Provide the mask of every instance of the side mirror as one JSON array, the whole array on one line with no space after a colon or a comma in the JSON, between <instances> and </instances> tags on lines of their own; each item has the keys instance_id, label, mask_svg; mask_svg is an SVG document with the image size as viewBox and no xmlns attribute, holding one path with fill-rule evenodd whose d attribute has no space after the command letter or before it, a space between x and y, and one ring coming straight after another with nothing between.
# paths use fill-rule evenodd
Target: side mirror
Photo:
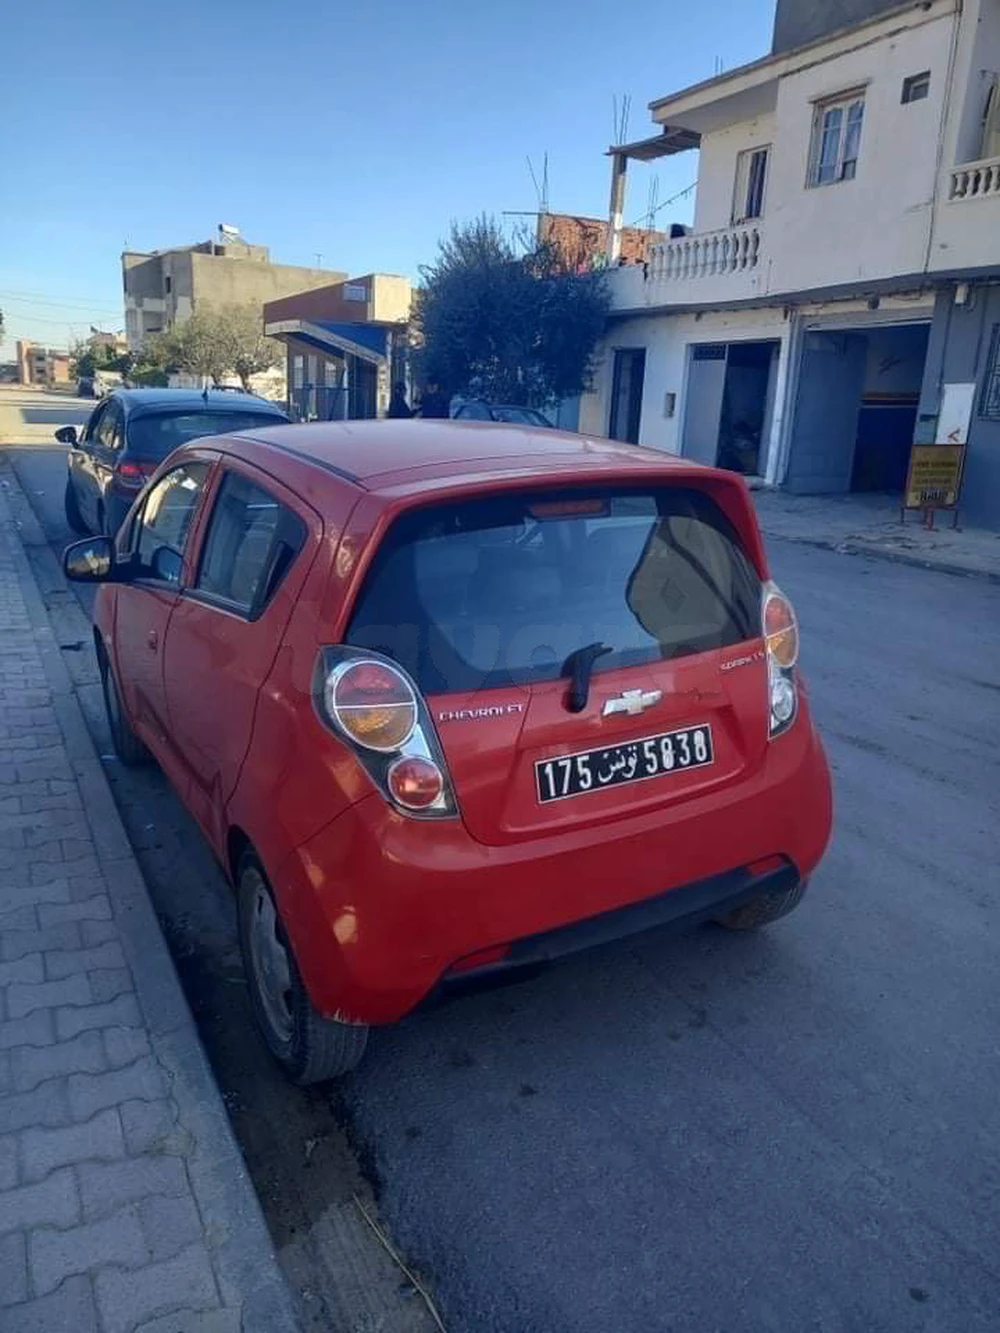
<instances>
[{"instance_id":1,"label":"side mirror","mask_svg":"<svg viewBox=\"0 0 1000 1333\"><path fill-rule=\"evenodd\" d=\"M76 427L72 425L68 425L58 429L55 433L56 440L67 445L75 445L77 442L77 434Z\"/></svg>"},{"instance_id":2,"label":"side mirror","mask_svg":"<svg viewBox=\"0 0 1000 1333\"><path fill-rule=\"evenodd\" d=\"M177 552L167 546L161 546L154 552L151 563L152 572L155 579L174 584L179 584L182 568L182 558Z\"/></svg>"},{"instance_id":3,"label":"side mirror","mask_svg":"<svg viewBox=\"0 0 1000 1333\"><path fill-rule=\"evenodd\" d=\"M64 550L63 569L67 578L72 581L93 583L109 581L112 577L114 569L114 545L112 539L104 536L96 536L72 544Z\"/></svg>"}]
</instances>

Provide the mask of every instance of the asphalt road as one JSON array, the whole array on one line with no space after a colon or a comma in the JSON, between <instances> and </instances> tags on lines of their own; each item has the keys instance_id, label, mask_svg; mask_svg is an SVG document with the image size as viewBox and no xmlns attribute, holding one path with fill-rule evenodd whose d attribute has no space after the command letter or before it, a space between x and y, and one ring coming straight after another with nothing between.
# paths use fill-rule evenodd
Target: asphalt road
<instances>
[{"instance_id":1,"label":"asphalt road","mask_svg":"<svg viewBox=\"0 0 1000 1333\"><path fill-rule=\"evenodd\" d=\"M760 935L742 938L707 928L682 936L661 933L582 956L518 986L456 1002L374 1035L365 1064L335 1092L296 1093L276 1079L250 1038L227 892L193 829L156 773L111 775L287 1267L303 1290L315 1278L314 1327L336 1329L336 1275L324 1274L325 1232L346 1202L344 1132L349 1136L395 1242L430 1280L449 1333L805 1333L969 1333L1000 1328L1000 881L997 867L1000 727L1000 587L780 542L771 551L776 576L797 603L803 627L805 666L834 771L837 806L835 841L799 912ZM60 450L14 452L15 468L55 547L62 543ZM92 681L80 688L100 728ZM403 1328L395 1308L381 1328Z\"/></svg>"}]
</instances>

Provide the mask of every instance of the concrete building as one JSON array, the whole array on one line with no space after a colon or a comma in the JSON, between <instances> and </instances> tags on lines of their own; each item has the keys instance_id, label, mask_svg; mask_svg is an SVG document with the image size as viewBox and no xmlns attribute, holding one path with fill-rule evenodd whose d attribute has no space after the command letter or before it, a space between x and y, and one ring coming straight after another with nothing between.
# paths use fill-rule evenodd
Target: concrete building
<instances>
[{"instance_id":1,"label":"concrete building","mask_svg":"<svg viewBox=\"0 0 1000 1333\"><path fill-rule=\"evenodd\" d=\"M613 317L594 387L581 404L581 427L730 467L799 492L902 491L913 439L934 441L942 398L957 374L974 385L963 510L970 521L1000 526L1000 389L989 388L999 378L1000 240L1000 0L926 0L898 5L878 0L778 0L773 51L765 58L651 103L656 136L613 149L612 225L619 214L627 162L699 150L695 219L691 234L652 246L647 265L612 270Z\"/></svg>"},{"instance_id":2,"label":"concrete building","mask_svg":"<svg viewBox=\"0 0 1000 1333\"><path fill-rule=\"evenodd\" d=\"M48 387L70 383L71 356L68 352L45 347L27 340L17 340L16 347L17 382L23 385L36 385Z\"/></svg>"},{"instance_id":3,"label":"concrete building","mask_svg":"<svg viewBox=\"0 0 1000 1333\"><path fill-rule=\"evenodd\" d=\"M384 274L368 274L268 302L264 307L264 333L283 342L287 349L288 403L293 414L300 420L364 419L384 415L393 383L407 378L412 292L408 278Z\"/></svg>"},{"instance_id":4,"label":"concrete building","mask_svg":"<svg viewBox=\"0 0 1000 1333\"><path fill-rule=\"evenodd\" d=\"M147 253L126 252L121 255L127 339L130 350L138 350L146 337L165 331L188 317L199 303L214 305L253 303L261 306L269 300L341 280L348 275L331 270L271 263L267 246L253 245L220 233L219 240Z\"/></svg>"}]
</instances>

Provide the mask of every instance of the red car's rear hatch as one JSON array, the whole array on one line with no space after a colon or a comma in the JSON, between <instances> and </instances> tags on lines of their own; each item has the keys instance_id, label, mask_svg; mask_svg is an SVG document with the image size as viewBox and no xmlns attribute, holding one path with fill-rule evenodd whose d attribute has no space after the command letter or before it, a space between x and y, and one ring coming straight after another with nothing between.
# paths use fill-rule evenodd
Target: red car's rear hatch
<instances>
[{"instance_id":1,"label":"red car's rear hatch","mask_svg":"<svg viewBox=\"0 0 1000 1333\"><path fill-rule=\"evenodd\" d=\"M767 670L761 635L761 574L749 554L759 551L748 500L738 480L723 485L726 513L716 500L719 478L710 474L712 485L604 481L555 490L535 486L408 510L395 520L373 561L353 614L346 641L389 655L405 667L428 701L464 821L473 837L492 845L605 821L727 787L761 761L767 744Z\"/></svg>"}]
</instances>

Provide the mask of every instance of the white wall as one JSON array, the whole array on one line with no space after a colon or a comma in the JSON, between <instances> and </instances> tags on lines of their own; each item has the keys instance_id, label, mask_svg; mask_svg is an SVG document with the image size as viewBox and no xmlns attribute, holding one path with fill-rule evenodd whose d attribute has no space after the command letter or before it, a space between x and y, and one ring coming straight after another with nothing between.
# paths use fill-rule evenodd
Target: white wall
<instances>
[{"instance_id":1,"label":"white wall","mask_svg":"<svg viewBox=\"0 0 1000 1333\"><path fill-rule=\"evenodd\" d=\"M762 444L761 466L768 484L777 484L782 476L787 443L788 414L794 409L794 345L792 319L779 308L740 311L643 315L616 321L602 345L592 391L581 398L579 431L603 437L608 429L614 349L645 347L646 361L639 443L679 455L686 407L688 348L697 343L776 340L781 343L769 436ZM884 352L872 354L882 360L895 340L894 356L900 356L909 337L914 341L912 361L918 354L919 333L899 335L898 325L930 320L933 308L923 299L907 296L884 297L877 312L870 311L865 299L809 303L800 307L794 317L800 329L843 327L864 329ZM892 390L909 388L918 368L916 363L889 370ZM665 396L669 391L677 395L673 418L664 416ZM872 368L873 381L879 378L879 361ZM877 386L888 392L888 380ZM896 329L895 336L881 330Z\"/></svg>"},{"instance_id":2,"label":"white wall","mask_svg":"<svg viewBox=\"0 0 1000 1333\"><path fill-rule=\"evenodd\" d=\"M580 431L605 436L608 426L614 349L645 347L646 360L639 444L679 454L686 403L686 382L689 346L698 343L778 339L782 344L770 438L779 440L783 422L783 407L789 325L780 308L735 312L707 312L703 314L644 316L623 320L614 325L602 347L601 360L592 391L581 398ZM664 413L667 393L675 394L674 416L667 418Z\"/></svg>"},{"instance_id":3,"label":"white wall","mask_svg":"<svg viewBox=\"0 0 1000 1333\"><path fill-rule=\"evenodd\" d=\"M955 0L927 0L927 7L917 6L794 57L774 69L776 110L704 134L700 156L695 232L716 231L730 223L737 153L748 146L772 144L757 266L720 274L710 269L678 277L653 264L644 283L640 271L610 274L615 309L622 310L731 301L856 284L922 273L927 269L945 122L946 93L958 20ZM817 101L863 87L865 110L856 178L816 187L806 185ZM977 53L993 56L993 29L1000 59L1000 0L969 0L973 10L962 22L976 29L976 40L968 39L965 79ZM930 70L929 97L903 105L901 96L904 78ZM984 221L972 223L987 245L988 214L1000 213L1000 199L979 201ZM980 4L991 7L990 23L978 22ZM941 240L954 254L955 241L949 236ZM948 220L952 230L971 224Z\"/></svg>"},{"instance_id":4,"label":"white wall","mask_svg":"<svg viewBox=\"0 0 1000 1333\"><path fill-rule=\"evenodd\" d=\"M768 291L793 291L922 272L926 263L950 43L955 15L946 13L913 27L781 79L778 92L776 148L770 167L769 197L763 221ZM863 85L865 89L865 111L856 179L813 188L806 187L815 100ZM900 103L904 77L931 70L930 96L920 102Z\"/></svg>"},{"instance_id":5,"label":"white wall","mask_svg":"<svg viewBox=\"0 0 1000 1333\"><path fill-rule=\"evenodd\" d=\"M776 117L771 113L703 136L699 153L698 180L694 218L694 232L711 231L729 227L732 219L736 166L738 154L747 149L773 144L776 129Z\"/></svg>"},{"instance_id":6,"label":"white wall","mask_svg":"<svg viewBox=\"0 0 1000 1333\"><path fill-rule=\"evenodd\" d=\"M989 87L1000 66L1000 0L968 0L962 21L955 62L954 93L946 127L929 265L932 271L946 271L1000 264L1000 195L982 198L949 199L952 169L979 157L982 116Z\"/></svg>"}]
</instances>

